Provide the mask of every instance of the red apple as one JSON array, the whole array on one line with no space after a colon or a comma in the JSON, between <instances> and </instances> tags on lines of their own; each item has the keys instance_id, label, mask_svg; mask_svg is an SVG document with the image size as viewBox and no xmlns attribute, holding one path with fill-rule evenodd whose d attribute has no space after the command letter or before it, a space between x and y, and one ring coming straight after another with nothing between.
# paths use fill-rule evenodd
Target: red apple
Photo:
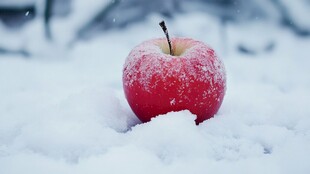
<instances>
[{"instance_id":1,"label":"red apple","mask_svg":"<svg viewBox=\"0 0 310 174\"><path fill-rule=\"evenodd\" d=\"M187 38L173 38L167 42L166 38L160 38L143 42L131 51L126 60L123 71L123 86L126 98L133 111L142 122L150 121L153 117L173 111L188 110L197 116L196 122L197 124L215 115L219 109L223 100L226 88L226 76L224 66L222 62L216 55L213 49L202 42ZM169 49L170 42L172 47Z\"/></svg>"}]
</instances>

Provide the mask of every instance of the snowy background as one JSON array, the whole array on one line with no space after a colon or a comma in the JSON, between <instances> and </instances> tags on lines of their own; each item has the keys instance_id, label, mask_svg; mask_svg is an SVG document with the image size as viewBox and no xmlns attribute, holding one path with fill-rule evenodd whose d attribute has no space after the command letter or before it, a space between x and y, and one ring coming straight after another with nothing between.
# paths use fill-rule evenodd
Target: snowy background
<instances>
[{"instance_id":1,"label":"snowy background","mask_svg":"<svg viewBox=\"0 0 310 174\"><path fill-rule=\"evenodd\" d=\"M131 173L225 173L306 174L310 173L310 50L310 0L290 0L195 0L191 1L181 0L154 1L132 0L116 0L112 1L98 0L43 1L35 0L0 0L0 174L29 174L56 173L60 174ZM199 125L195 125L195 116L186 111L170 113L143 124L133 114L124 97L122 86L122 67L128 54L132 48L143 41L164 36L158 24L164 18L172 36L189 37L206 42L214 48L225 64L227 72L227 89L223 104L214 118L205 121Z\"/></svg>"}]
</instances>

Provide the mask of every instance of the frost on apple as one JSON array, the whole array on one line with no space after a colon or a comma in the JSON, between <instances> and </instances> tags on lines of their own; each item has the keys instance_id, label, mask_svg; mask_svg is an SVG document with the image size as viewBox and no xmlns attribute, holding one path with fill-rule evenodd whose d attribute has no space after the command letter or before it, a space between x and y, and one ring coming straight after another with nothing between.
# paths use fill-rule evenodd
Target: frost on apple
<instances>
[{"instance_id":1,"label":"frost on apple","mask_svg":"<svg viewBox=\"0 0 310 174\"><path fill-rule=\"evenodd\" d=\"M175 105L176 102L174 97L170 102L170 105Z\"/></svg>"},{"instance_id":2,"label":"frost on apple","mask_svg":"<svg viewBox=\"0 0 310 174\"><path fill-rule=\"evenodd\" d=\"M192 77L201 81L210 81L210 74L214 75L215 80L210 83L221 83L226 80L225 69L220 59L216 59L217 61L212 60L207 56L210 54L216 56L214 52L211 48L207 49L205 44L201 42L192 40L193 39L182 38L185 46L183 46L185 51L181 55L177 56L167 56L166 49L168 48L160 48L165 40L166 39L158 39L144 42L136 47L128 56L124 66L124 78L127 79L124 86L131 86L134 82L138 82L147 92L152 87L150 82L153 74L159 75L163 79L170 77L179 72L183 70L181 65L176 63L177 62L182 61L189 70L187 73ZM187 84L193 82L191 78L185 76L185 73L181 73L177 80L183 81ZM193 48L186 49L187 45L191 45L195 43L198 44L194 47L202 47L199 52L193 51L192 52ZM175 66L170 66L172 58L173 60L174 58ZM201 75L197 76L196 72L201 70ZM190 57L197 57L197 59L190 59ZM194 61L200 61L196 65L192 66L197 62ZM173 43L177 39L172 39ZM169 69L165 71L167 66ZM146 62L145 59L149 59ZM151 57L153 58L146 58Z\"/></svg>"}]
</instances>

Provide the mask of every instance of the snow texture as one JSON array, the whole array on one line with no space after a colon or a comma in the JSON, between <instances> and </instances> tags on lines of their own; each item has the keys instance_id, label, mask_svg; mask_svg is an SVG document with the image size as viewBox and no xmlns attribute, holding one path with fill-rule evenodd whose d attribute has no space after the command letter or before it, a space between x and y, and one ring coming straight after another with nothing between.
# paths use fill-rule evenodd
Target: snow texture
<instances>
[{"instance_id":1,"label":"snow texture","mask_svg":"<svg viewBox=\"0 0 310 174\"><path fill-rule=\"evenodd\" d=\"M143 23L134 25L123 30L110 31L95 39L78 43L69 51L50 51L58 49L52 44L41 44L40 40L29 47L42 51L30 58L26 59L17 55L0 55L0 174L30 174L55 173L59 174L134 173L179 173L210 173L293 174L310 174L310 112L309 103L310 99L309 38L300 38L289 31L270 24L254 22L250 25L227 25L227 41L221 42L220 26L218 21L201 13L191 13L177 16L174 20L167 20L170 32L180 36L184 36L200 40L211 45L223 60L227 74L227 91L220 111L214 117L196 126L195 116L186 111L175 112L160 116L145 124L141 124L131 111L123 95L122 82L122 67L128 54L133 47L146 40L162 36L162 32L158 26L161 16L152 15ZM259 44L268 43L271 39L275 44L274 50L268 52L258 51L256 55L242 54L233 46L242 41L245 45L248 41L244 37L260 40ZM7 40L6 35L1 33L0 40ZM183 21L191 21L191 25L186 25ZM268 37L262 37L268 33Z\"/></svg>"}]
</instances>

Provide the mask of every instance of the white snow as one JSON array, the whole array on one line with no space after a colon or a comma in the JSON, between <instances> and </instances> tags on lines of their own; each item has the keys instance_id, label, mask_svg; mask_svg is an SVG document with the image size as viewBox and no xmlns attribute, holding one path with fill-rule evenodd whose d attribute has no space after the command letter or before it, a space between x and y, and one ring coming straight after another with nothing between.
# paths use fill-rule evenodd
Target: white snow
<instances>
[{"instance_id":1,"label":"white snow","mask_svg":"<svg viewBox=\"0 0 310 174\"><path fill-rule=\"evenodd\" d=\"M107 32L93 40L77 43L72 49L65 52L46 52L26 60L16 55L0 55L0 174L32 174L51 173L64 174L73 173L77 174L114 173L182 173L226 173L237 174L241 173L262 174L308 174L310 170L309 162L310 158L310 67L309 38L298 38L289 31L272 25L252 22L251 27L230 25L227 29L227 50L223 49L217 20L199 13L180 15L174 21L166 20L171 34L175 31L181 35L203 41L214 47L225 64L227 75L227 89L223 104L216 116L196 127L195 116L186 111L169 113L142 125L131 111L123 94L121 77L123 64L131 49L143 41L163 36L158 23L160 16L152 16L145 22L125 29ZM240 42L254 44L255 39L259 39L259 46L271 39L277 44L272 52L260 52L253 56L238 53L233 45ZM200 19L199 28L183 23L183 19ZM244 31L251 34L245 36L253 39L244 39ZM42 46L40 41L36 46L38 50ZM6 35L0 33L4 41ZM271 34L267 37L261 37L267 33ZM248 31L259 27L260 30Z\"/></svg>"}]
</instances>

